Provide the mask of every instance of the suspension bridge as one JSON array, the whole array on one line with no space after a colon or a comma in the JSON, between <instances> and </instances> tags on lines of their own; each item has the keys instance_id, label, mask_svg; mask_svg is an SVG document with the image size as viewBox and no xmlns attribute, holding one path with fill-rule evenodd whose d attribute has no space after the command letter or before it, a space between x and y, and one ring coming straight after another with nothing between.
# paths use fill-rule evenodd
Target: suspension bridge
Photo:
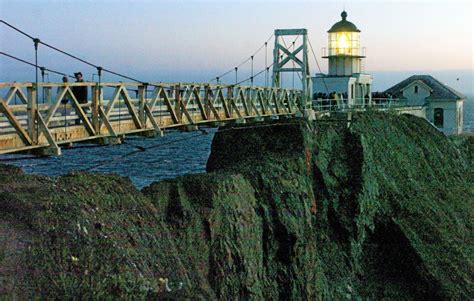
<instances>
[{"instance_id":1,"label":"suspension bridge","mask_svg":"<svg viewBox=\"0 0 474 301\"><path fill-rule=\"evenodd\" d=\"M318 113L324 114L335 109L345 112L365 109L365 105L374 106L371 102L367 104L362 100L362 107L333 106L333 100L312 100L309 58L311 53L320 72L320 68L306 29L276 29L273 34L250 55L230 69L210 79L205 83L173 83L149 82L100 66L33 36L1 19L0 24L32 41L36 61L30 62L10 53L0 52L3 57L35 68L35 82L0 82L0 154L24 152L39 155L61 155L61 147L80 142L103 144L121 144L127 135L139 135L150 137L162 135L167 129L196 130L203 125L216 126L231 122L244 123L249 120L260 121L267 119L277 119L281 116L314 118ZM38 49L45 47L95 69L92 81L69 82L68 78L75 78L67 73L42 66L38 63ZM50 74L63 75L63 82L53 82L45 81L45 76ZM104 73L128 80L118 82L102 81ZM264 65L262 69L255 68L257 55L264 58ZM291 73L291 84L287 80L287 88L282 85L283 75ZM243 66L250 66L250 74L238 77ZM78 97L77 89L87 89L85 100ZM386 101L378 101L383 111L388 108ZM275 39L273 49L269 48L271 39ZM265 85L256 85L256 78ZM272 64L268 61L271 52Z\"/></svg>"},{"instance_id":2,"label":"suspension bridge","mask_svg":"<svg viewBox=\"0 0 474 301\"><path fill-rule=\"evenodd\" d=\"M308 57L308 41L306 29L278 29L254 52L239 64L205 83L176 83L146 82L95 64L36 38L4 20L0 20L0 24L31 40L35 50L35 62L30 62L9 53L0 52L5 57L20 63L29 65L35 69L36 82L0 82L0 154L22 152L44 155L60 155L62 146L80 142L89 142L103 144L120 144L126 135L143 135L149 137L161 135L168 129L194 130L201 125L217 126L229 122L243 123L249 120L259 121L270 118L275 119L281 116L303 116L306 110L311 109L311 91ZM46 47L96 69L97 73L96 81L80 82L45 82L45 75L50 73L74 78L66 73L42 66L38 62L38 51L39 47ZM254 73L254 58L263 51L265 55L265 67ZM291 72L293 76L292 88L283 88L281 84L283 72ZM128 82L107 82L102 80L103 72L126 79ZM81 100L74 91L78 87L85 87L89 91L87 101ZM250 63L251 71L248 77L242 79L238 77L239 68ZM269 43L274 37L273 63L269 64L268 53ZM265 86L257 86L253 81L259 77L265 77ZM294 74L298 74L299 88L295 88ZM288 36L294 40L287 43ZM229 81L235 74L235 81Z\"/></svg>"}]
</instances>

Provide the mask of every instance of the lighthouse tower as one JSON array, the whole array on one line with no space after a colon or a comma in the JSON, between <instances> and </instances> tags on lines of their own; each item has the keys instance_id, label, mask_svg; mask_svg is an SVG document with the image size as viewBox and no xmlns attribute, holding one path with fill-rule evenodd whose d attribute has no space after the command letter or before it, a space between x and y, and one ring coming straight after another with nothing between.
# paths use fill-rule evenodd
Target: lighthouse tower
<instances>
[{"instance_id":1,"label":"lighthouse tower","mask_svg":"<svg viewBox=\"0 0 474 301\"><path fill-rule=\"evenodd\" d=\"M360 44L360 31L355 24L347 20L348 13L344 11L340 14L342 19L333 25L328 31L328 47L323 49L323 58L328 59L328 74L317 74L312 78L313 84L313 99L330 97L337 100L339 106L367 105L371 103L371 94L372 78L369 74L364 74L362 68L362 61L365 57Z\"/></svg>"},{"instance_id":2,"label":"lighthouse tower","mask_svg":"<svg viewBox=\"0 0 474 301\"><path fill-rule=\"evenodd\" d=\"M328 76L350 76L353 74L357 74L361 73L361 62L363 57L360 46L360 30L352 23L346 20L347 14L344 10L341 14L342 20L333 25L328 32L328 54L323 57L329 59L329 69Z\"/></svg>"}]
</instances>

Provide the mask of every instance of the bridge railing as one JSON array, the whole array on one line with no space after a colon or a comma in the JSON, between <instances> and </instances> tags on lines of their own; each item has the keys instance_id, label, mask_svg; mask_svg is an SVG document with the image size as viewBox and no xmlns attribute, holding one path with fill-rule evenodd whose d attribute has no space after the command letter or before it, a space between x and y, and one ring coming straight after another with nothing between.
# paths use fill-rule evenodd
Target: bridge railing
<instances>
[{"instance_id":1,"label":"bridge railing","mask_svg":"<svg viewBox=\"0 0 474 301\"><path fill-rule=\"evenodd\" d=\"M394 98L372 98L370 102L368 98L354 99L354 104L348 104L347 100L325 99L319 99L313 100L313 109L317 111L324 112L331 112L339 111L343 112L347 111L360 110L372 109L383 110L393 109L408 108L407 104L402 100Z\"/></svg>"},{"instance_id":2,"label":"bridge railing","mask_svg":"<svg viewBox=\"0 0 474 301\"><path fill-rule=\"evenodd\" d=\"M225 121L276 115L287 115L297 113L304 97L302 91L285 89L248 86L218 85L191 83L108 83L86 82L82 83L40 83L37 88L34 83L0 83L0 153L47 147L55 152L59 151L59 144L101 138L115 138L121 135L142 132L160 132L167 128L219 121ZM82 103L75 97L74 88L83 86L87 87L89 96L87 102Z\"/></svg>"}]
</instances>

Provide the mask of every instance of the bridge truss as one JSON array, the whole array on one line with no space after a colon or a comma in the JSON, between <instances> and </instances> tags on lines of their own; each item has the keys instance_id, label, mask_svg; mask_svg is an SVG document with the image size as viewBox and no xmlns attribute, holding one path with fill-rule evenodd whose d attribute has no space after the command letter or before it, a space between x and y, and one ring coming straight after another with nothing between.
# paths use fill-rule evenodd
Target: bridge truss
<instances>
[{"instance_id":1,"label":"bridge truss","mask_svg":"<svg viewBox=\"0 0 474 301\"><path fill-rule=\"evenodd\" d=\"M0 83L0 154L29 151L37 154L57 155L61 153L61 145L87 141L108 144L120 143L125 135L146 135L150 136L161 135L165 129L186 127L223 122L244 121L248 119L261 119L268 117L303 113L299 105L305 98L303 91L278 88L247 86L201 84L189 83L155 84L133 83L109 83L86 82L82 83L4 83ZM85 86L93 93L91 98L86 104L79 103L71 89L76 86Z\"/></svg>"}]
</instances>

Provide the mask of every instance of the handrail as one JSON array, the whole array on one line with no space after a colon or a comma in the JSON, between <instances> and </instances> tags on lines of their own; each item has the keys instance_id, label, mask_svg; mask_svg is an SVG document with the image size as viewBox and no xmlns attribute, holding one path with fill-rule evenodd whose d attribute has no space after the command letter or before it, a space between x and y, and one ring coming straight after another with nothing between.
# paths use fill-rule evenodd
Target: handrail
<instances>
[{"instance_id":1,"label":"handrail","mask_svg":"<svg viewBox=\"0 0 474 301\"><path fill-rule=\"evenodd\" d=\"M282 88L199 83L151 83L123 82L37 83L0 83L0 154L36 148L43 150L48 149L56 154L60 152L58 145L80 140L115 139L121 135L136 133L161 133L163 129L215 122L224 122L269 116L302 114L304 109L299 106L305 100L303 91ZM88 102L76 98L74 87L88 87Z\"/></svg>"}]
</instances>

